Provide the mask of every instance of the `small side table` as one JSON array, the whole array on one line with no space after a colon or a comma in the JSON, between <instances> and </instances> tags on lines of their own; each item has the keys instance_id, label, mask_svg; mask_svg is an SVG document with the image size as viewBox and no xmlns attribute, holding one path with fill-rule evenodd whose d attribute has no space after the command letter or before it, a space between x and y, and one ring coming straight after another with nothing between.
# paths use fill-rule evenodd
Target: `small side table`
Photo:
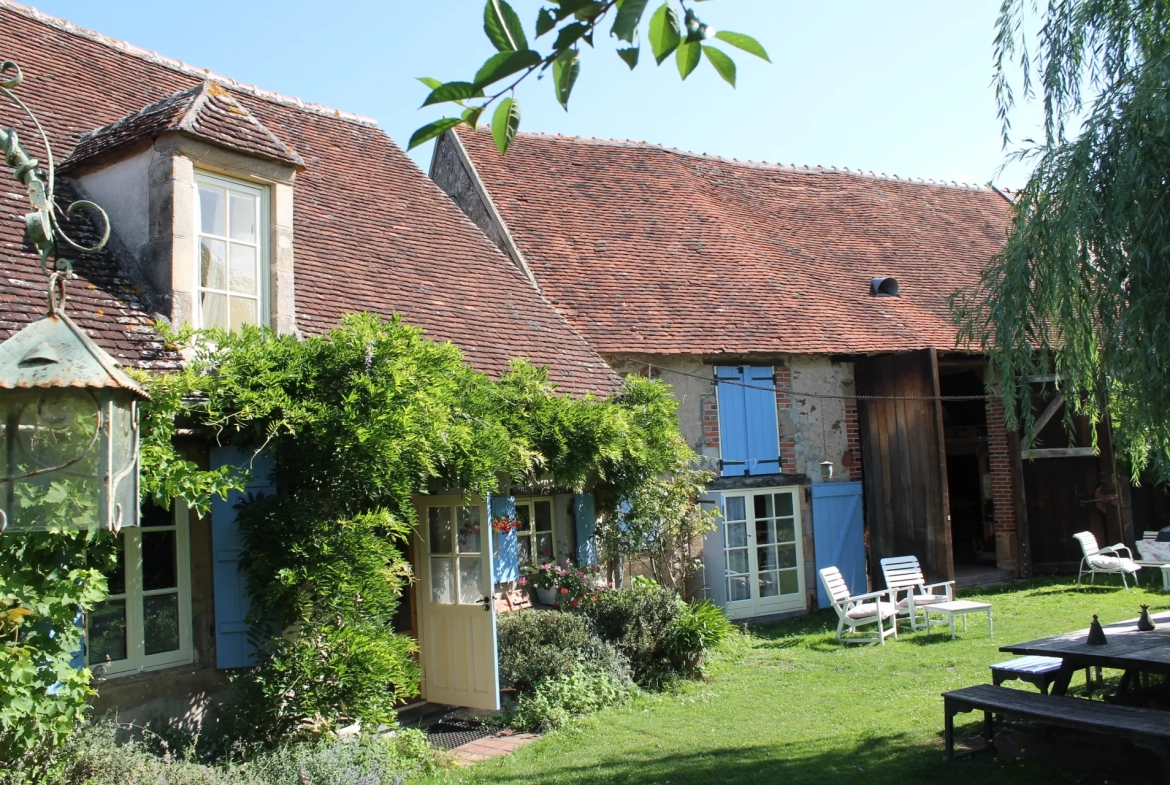
<instances>
[{"instance_id":1,"label":"small side table","mask_svg":"<svg viewBox=\"0 0 1170 785\"><path fill-rule=\"evenodd\" d=\"M1163 586L1163 592L1170 592L1170 563L1164 562L1145 560L1137 560L1135 563L1143 567L1151 569L1156 569L1160 570Z\"/></svg>"},{"instance_id":2,"label":"small side table","mask_svg":"<svg viewBox=\"0 0 1170 785\"><path fill-rule=\"evenodd\" d=\"M985 612L988 618L989 636L993 636L993 629L992 608L991 604L964 600L959 600L950 602L938 603L922 607L926 611L927 633L930 634L931 615L936 614L948 616L952 639L956 638L955 621L955 616L961 616L963 620L963 630L967 630L967 614L975 612Z\"/></svg>"}]
</instances>

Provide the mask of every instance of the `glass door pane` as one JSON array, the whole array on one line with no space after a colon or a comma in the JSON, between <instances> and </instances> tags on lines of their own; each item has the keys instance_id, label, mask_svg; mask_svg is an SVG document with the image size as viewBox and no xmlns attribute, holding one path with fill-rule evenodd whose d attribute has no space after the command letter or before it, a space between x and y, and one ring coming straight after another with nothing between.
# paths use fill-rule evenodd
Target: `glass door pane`
<instances>
[{"instance_id":1,"label":"glass door pane","mask_svg":"<svg viewBox=\"0 0 1170 785\"><path fill-rule=\"evenodd\" d=\"M736 497L726 497L724 515L727 593L728 601L734 602L752 599L748 545L748 524L746 518L746 497Z\"/></svg>"},{"instance_id":2,"label":"glass door pane","mask_svg":"<svg viewBox=\"0 0 1170 785\"><path fill-rule=\"evenodd\" d=\"M459 523L459 534L457 542L459 571L458 578L459 583L458 602L462 604L478 604L484 596L482 567L480 507L465 506L457 508L457 516Z\"/></svg>"},{"instance_id":3,"label":"glass door pane","mask_svg":"<svg viewBox=\"0 0 1170 785\"><path fill-rule=\"evenodd\" d=\"M456 587L453 559L453 541L451 507L427 507L428 540L430 567L431 601L440 604L451 604L455 603Z\"/></svg>"},{"instance_id":4,"label":"glass door pane","mask_svg":"<svg viewBox=\"0 0 1170 785\"><path fill-rule=\"evenodd\" d=\"M778 576L778 593L782 595L799 594L799 545L797 538L793 493L775 493L774 502L775 515L774 526L776 541Z\"/></svg>"}]
</instances>

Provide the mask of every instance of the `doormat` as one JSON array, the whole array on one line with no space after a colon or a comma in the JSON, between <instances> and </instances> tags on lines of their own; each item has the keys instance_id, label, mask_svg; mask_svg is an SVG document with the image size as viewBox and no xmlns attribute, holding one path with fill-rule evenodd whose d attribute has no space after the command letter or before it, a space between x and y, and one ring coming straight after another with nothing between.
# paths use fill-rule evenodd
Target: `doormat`
<instances>
[{"instance_id":1,"label":"doormat","mask_svg":"<svg viewBox=\"0 0 1170 785\"><path fill-rule=\"evenodd\" d=\"M453 749L467 743L494 735L497 729L486 726L481 723L456 719L445 719L433 725L426 729L428 743L435 748L446 750Z\"/></svg>"}]
</instances>

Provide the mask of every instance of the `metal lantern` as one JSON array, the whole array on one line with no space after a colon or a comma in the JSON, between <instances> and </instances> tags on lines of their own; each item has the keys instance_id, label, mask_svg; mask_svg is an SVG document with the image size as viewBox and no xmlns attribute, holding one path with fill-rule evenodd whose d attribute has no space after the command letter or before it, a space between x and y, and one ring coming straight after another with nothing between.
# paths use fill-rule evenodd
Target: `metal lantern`
<instances>
[{"instance_id":1,"label":"metal lantern","mask_svg":"<svg viewBox=\"0 0 1170 785\"><path fill-rule=\"evenodd\" d=\"M822 480L826 482L830 481L833 477L834 473L834 465L830 460L825 460L820 463L820 468Z\"/></svg>"},{"instance_id":2,"label":"metal lantern","mask_svg":"<svg viewBox=\"0 0 1170 785\"><path fill-rule=\"evenodd\" d=\"M49 313L0 344L0 531L58 531L102 528L113 531L138 524L139 468L138 402L148 398L141 388L64 313L65 285L72 272L72 261L58 256L58 239L81 254L99 252L109 239L110 223L97 204L79 199L63 209L55 203L52 150L41 131L49 165L45 171L25 151L13 129L0 129L0 149L18 181L26 187L33 211L25 216L26 234L39 253L41 266L48 273L51 258L53 271L48 280ZM79 244L64 231L58 218L81 209L90 211L102 220L103 234L94 245ZM12 92L24 79L15 62L0 62L0 93L28 114L38 132L41 128L30 110Z\"/></svg>"},{"instance_id":3,"label":"metal lantern","mask_svg":"<svg viewBox=\"0 0 1170 785\"><path fill-rule=\"evenodd\" d=\"M56 273L51 281L49 313L0 344L0 530L19 531L105 528L114 531L138 524L138 403L147 397L138 385L63 312L64 280Z\"/></svg>"}]
</instances>

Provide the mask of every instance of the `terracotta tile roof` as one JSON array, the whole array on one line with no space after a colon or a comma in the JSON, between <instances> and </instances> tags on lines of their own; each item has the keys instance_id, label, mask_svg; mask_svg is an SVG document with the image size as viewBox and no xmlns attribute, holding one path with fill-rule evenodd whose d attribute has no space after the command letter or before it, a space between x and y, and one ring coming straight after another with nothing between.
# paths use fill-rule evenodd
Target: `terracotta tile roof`
<instances>
[{"instance_id":1,"label":"terracotta tile roof","mask_svg":"<svg viewBox=\"0 0 1170 785\"><path fill-rule=\"evenodd\" d=\"M304 163L300 156L288 147L235 100L227 89L208 79L195 87L180 91L108 125L83 135L70 155L61 165L60 170L64 172L98 160L120 148L155 139L164 133L180 132L251 155L303 167Z\"/></svg>"},{"instance_id":2,"label":"terracotta tile roof","mask_svg":"<svg viewBox=\"0 0 1170 785\"><path fill-rule=\"evenodd\" d=\"M497 153L488 132L459 132L462 142L501 215L546 296L601 353L732 353L861 354L930 347L954 349L956 334L944 297L972 281L1005 241L1010 204L993 189L915 181L838 170L740 162L637 143L521 133L505 158ZM899 298L870 295L870 278L896 276L902 289Z\"/></svg>"},{"instance_id":3,"label":"terracotta tile roof","mask_svg":"<svg viewBox=\"0 0 1170 785\"><path fill-rule=\"evenodd\" d=\"M18 61L27 77L20 93L38 113L59 153L71 152L82 135L209 80L221 86L260 123L302 156L307 168L296 177L294 250L298 326L307 333L322 333L335 326L342 313L368 310L388 315L395 312L436 339L455 342L475 367L492 374L502 371L513 356L550 366L551 378L569 392L613 393L618 379L593 350L456 207L372 121L238 83L101 36L12 3L0 2L0 40L5 40L5 57ZM8 324L26 320L41 308L37 293L43 279L33 255L20 247L24 198L10 177L0 176L4 207L0 227L0 303L0 339L7 337ZM7 106L0 106L0 123L25 128L24 120ZM104 279L90 282L105 296L114 297L122 284ZM125 333L115 320L102 323L112 343Z\"/></svg>"}]
</instances>

